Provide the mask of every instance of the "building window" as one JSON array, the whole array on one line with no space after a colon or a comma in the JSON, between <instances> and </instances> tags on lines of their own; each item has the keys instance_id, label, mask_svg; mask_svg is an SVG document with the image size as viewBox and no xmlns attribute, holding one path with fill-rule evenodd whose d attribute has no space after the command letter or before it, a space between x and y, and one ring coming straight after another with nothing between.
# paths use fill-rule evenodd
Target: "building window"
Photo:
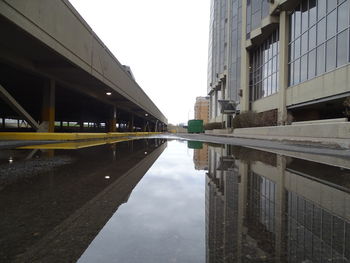
<instances>
[{"instance_id":1,"label":"building window","mask_svg":"<svg viewBox=\"0 0 350 263\"><path fill-rule=\"evenodd\" d=\"M288 234L287 243L287 254L288 262L294 262L295 259L302 259L297 261L299 262L307 259L315 262L348 262L350 255L349 250L350 222L336 215L314 203L304 198L296 193L287 191L286 197L287 211L286 217Z\"/></svg>"},{"instance_id":2,"label":"building window","mask_svg":"<svg viewBox=\"0 0 350 263\"><path fill-rule=\"evenodd\" d=\"M269 0L248 0L247 3L247 39L251 38L250 37L250 32L257 28L261 26L261 23L262 19L263 19L269 15L270 5Z\"/></svg>"},{"instance_id":3,"label":"building window","mask_svg":"<svg viewBox=\"0 0 350 263\"><path fill-rule=\"evenodd\" d=\"M290 16L289 63L289 86L296 85L302 82L313 78L350 62L349 32L350 0L341 0L337 1L329 0L303 0L294 10Z\"/></svg>"},{"instance_id":4,"label":"building window","mask_svg":"<svg viewBox=\"0 0 350 263\"><path fill-rule=\"evenodd\" d=\"M257 174L251 171L249 179L249 212L254 220L258 221L263 227L266 232L275 233L275 226L276 204L276 183L270 180L263 176Z\"/></svg>"},{"instance_id":5,"label":"building window","mask_svg":"<svg viewBox=\"0 0 350 263\"><path fill-rule=\"evenodd\" d=\"M261 98L269 96L278 92L279 88L279 80L278 82L279 74L279 35L278 30L275 30L271 36L267 39L259 46L250 53L250 98L252 102Z\"/></svg>"}]
</instances>

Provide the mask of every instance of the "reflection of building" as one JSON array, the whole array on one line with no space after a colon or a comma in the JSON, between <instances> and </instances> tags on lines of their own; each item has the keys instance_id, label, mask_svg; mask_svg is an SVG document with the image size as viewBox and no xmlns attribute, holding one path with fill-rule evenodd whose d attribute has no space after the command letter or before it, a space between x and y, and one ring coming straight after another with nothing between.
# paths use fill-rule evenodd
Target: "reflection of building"
<instances>
[{"instance_id":1,"label":"reflection of building","mask_svg":"<svg viewBox=\"0 0 350 263\"><path fill-rule=\"evenodd\" d=\"M166 144L163 140L155 139L124 142L115 145L104 145L97 147L86 148L68 153L75 161L65 165L64 169L43 171L37 176L28 175L19 181L0 190L0 211L7 211L1 215L0 228L2 234L0 241L0 262L76 262L105 224L121 205L126 202L135 187L165 148ZM67 152L58 151L56 156L65 157ZM24 161L16 160L13 165L19 164Z\"/></svg>"},{"instance_id":2,"label":"reflection of building","mask_svg":"<svg viewBox=\"0 0 350 263\"><path fill-rule=\"evenodd\" d=\"M194 108L194 116L196 120L203 120L205 125L209 120L209 97L198 97L197 96L196 101Z\"/></svg>"},{"instance_id":3,"label":"reflection of building","mask_svg":"<svg viewBox=\"0 0 350 263\"><path fill-rule=\"evenodd\" d=\"M259 112L270 112L281 124L287 122L287 114L293 115L295 121L324 119L344 117L344 109L343 102L350 94L349 82L350 56L349 24L350 0L332 0L276 0L272 1L262 0L247 1L237 0L211 0L209 53L208 66L208 87L207 91L210 98L210 122L227 122L226 126L230 126L232 117L235 113L233 103L239 103L239 110L244 111L253 110Z\"/></svg>"},{"instance_id":4,"label":"reflection of building","mask_svg":"<svg viewBox=\"0 0 350 263\"><path fill-rule=\"evenodd\" d=\"M285 176L286 178L286 201L287 207L285 212L287 220L286 230L288 233L287 254L289 259L308 259L314 262L328 261L339 262L349 262L350 258L350 209L349 202L350 170L341 169L317 163L294 159L293 161L287 164Z\"/></svg>"},{"instance_id":5,"label":"reflection of building","mask_svg":"<svg viewBox=\"0 0 350 263\"><path fill-rule=\"evenodd\" d=\"M238 188L239 178L238 171L234 158L229 158L223 159L219 148L219 153L212 149L210 152L210 167L206 179L206 248L207 252L206 259L206 263L217 262L230 262L237 257L238 243L237 237L238 235L237 229L238 221Z\"/></svg>"},{"instance_id":6,"label":"reflection of building","mask_svg":"<svg viewBox=\"0 0 350 263\"><path fill-rule=\"evenodd\" d=\"M276 155L271 153L231 146L209 147L209 168L206 187L206 226L207 248L207 263L218 262L262 261L266 262L331 262L349 262L350 256L350 170L309 161Z\"/></svg>"},{"instance_id":7,"label":"reflection of building","mask_svg":"<svg viewBox=\"0 0 350 263\"><path fill-rule=\"evenodd\" d=\"M193 161L195 165L195 169L198 170L208 170L208 146L207 144L203 144L203 148L201 149L194 149L194 152Z\"/></svg>"}]
</instances>

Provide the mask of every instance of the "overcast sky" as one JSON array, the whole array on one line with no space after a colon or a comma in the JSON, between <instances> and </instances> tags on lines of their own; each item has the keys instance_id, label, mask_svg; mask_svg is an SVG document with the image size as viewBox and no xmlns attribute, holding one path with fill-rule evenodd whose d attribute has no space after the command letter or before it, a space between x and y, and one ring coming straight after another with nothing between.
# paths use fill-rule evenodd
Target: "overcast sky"
<instances>
[{"instance_id":1,"label":"overcast sky","mask_svg":"<svg viewBox=\"0 0 350 263\"><path fill-rule=\"evenodd\" d=\"M169 123L187 122L188 118L193 118L195 97L206 95L209 24L210 0L69 0L121 63L130 66L138 83L168 119Z\"/></svg>"}]
</instances>

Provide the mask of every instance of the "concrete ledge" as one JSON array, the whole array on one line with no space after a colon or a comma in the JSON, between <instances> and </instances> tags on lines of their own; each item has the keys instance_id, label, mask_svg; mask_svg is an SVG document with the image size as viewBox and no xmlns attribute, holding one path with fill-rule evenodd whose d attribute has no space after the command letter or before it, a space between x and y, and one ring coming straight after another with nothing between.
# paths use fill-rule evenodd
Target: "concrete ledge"
<instances>
[{"instance_id":1,"label":"concrete ledge","mask_svg":"<svg viewBox=\"0 0 350 263\"><path fill-rule=\"evenodd\" d=\"M214 135L219 134L232 134L232 129L230 128L226 129L221 129L207 130L206 129L205 134L216 134Z\"/></svg>"},{"instance_id":2,"label":"concrete ledge","mask_svg":"<svg viewBox=\"0 0 350 263\"><path fill-rule=\"evenodd\" d=\"M0 132L0 141L9 141L13 140L20 141L70 141L89 140L110 139L115 138L126 137L130 137L147 136L161 134L160 132L141 132L119 133L38 133L32 132L34 133L18 132L19 133L13 132Z\"/></svg>"},{"instance_id":3,"label":"concrete ledge","mask_svg":"<svg viewBox=\"0 0 350 263\"><path fill-rule=\"evenodd\" d=\"M337 123L320 123L296 125L279 126L265 127L249 128L235 129L233 133L234 136L244 136L248 135L255 136L280 136L293 138L293 137L316 138L322 138L345 139L350 139L350 122L341 122Z\"/></svg>"},{"instance_id":4,"label":"concrete ledge","mask_svg":"<svg viewBox=\"0 0 350 263\"><path fill-rule=\"evenodd\" d=\"M346 122L349 120L346 118L338 118L336 119L327 119L321 120L307 121L293 122L292 125L297 125L314 124L331 123L339 123Z\"/></svg>"}]
</instances>

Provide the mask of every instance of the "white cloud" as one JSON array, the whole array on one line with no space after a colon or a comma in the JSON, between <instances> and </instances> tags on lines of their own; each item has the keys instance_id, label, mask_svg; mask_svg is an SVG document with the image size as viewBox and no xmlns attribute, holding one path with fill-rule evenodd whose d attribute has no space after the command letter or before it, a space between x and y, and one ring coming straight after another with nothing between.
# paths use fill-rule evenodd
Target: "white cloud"
<instances>
[{"instance_id":1,"label":"white cloud","mask_svg":"<svg viewBox=\"0 0 350 263\"><path fill-rule=\"evenodd\" d=\"M138 83L166 116L171 123L187 122L188 116L193 119L193 108L196 96L206 95L207 55L209 28L209 0L90 0L69 0L102 40L119 60L123 64L130 66Z\"/></svg>"}]
</instances>

